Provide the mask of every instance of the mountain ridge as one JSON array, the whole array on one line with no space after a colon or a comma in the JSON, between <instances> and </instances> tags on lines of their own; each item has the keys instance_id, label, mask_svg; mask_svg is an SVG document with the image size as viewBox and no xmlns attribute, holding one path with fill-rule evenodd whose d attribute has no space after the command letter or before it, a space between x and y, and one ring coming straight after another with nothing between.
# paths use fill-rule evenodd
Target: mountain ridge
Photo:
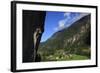
<instances>
[{"instance_id":1,"label":"mountain ridge","mask_svg":"<svg viewBox=\"0 0 100 73\"><path fill-rule=\"evenodd\" d=\"M91 33L90 28L91 28L90 23L90 15L88 15L81 18L81 19L73 23L70 27L66 28L64 28L64 29L53 34L48 40L43 43L41 43L39 47L39 52L41 53L42 51L42 56L44 52L43 51L47 52L48 55L54 54L54 53L58 51L56 50L64 50L65 52L69 52L71 54L75 54L88 56L90 59L90 37ZM84 52L85 50L85 54Z\"/></svg>"}]
</instances>

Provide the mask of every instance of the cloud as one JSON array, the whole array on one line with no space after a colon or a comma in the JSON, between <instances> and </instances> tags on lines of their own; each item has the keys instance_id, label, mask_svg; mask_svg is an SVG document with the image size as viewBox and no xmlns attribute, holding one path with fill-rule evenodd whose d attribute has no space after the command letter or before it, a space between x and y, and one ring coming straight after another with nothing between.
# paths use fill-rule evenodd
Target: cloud
<instances>
[{"instance_id":1,"label":"cloud","mask_svg":"<svg viewBox=\"0 0 100 73\"><path fill-rule=\"evenodd\" d=\"M58 26L59 28L63 28L65 26L65 22L63 21L59 21L58 24L59 22Z\"/></svg>"},{"instance_id":2,"label":"cloud","mask_svg":"<svg viewBox=\"0 0 100 73\"><path fill-rule=\"evenodd\" d=\"M65 21L63 20L58 22L58 26L53 29L56 31L63 29L65 26Z\"/></svg>"},{"instance_id":3,"label":"cloud","mask_svg":"<svg viewBox=\"0 0 100 73\"><path fill-rule=\"evenodd\" d=\"M68 12L64 13L63 17L64 15L65 19L63 19L58 22L58 26L53 29L56 31L66 28L64 27L66 27L65 24L70 18L71 13Z\"/></svg>"},{"instance_id":4,"label":"cloud","mask_svg":"<svg viewBox=\"0 0 100 73\"><path fill-rule=\"evenodd\" d=\"M65 25L68 20L70 20L70 17L71 13L67 12L66 13L65 12L63 16L66 17L58 22L58 26L53 29L56 31L58 31L65 28L67 26Z\"/></svg>"},{"instance_id":5,"label":"cloud","mask_svg":"<svg viewBox=\"0 0 100 73\"><path fill-rule=\"evenodd\" d=\"M54 31L58 31L58 28L56 27L55 26Z\"/></svg>"},{"instance_id":6,"label":"cloud","mask_svg":"<svg viewBox=\"0 0 100 73\"><path fill-rule=\"evenodd\" d=\"M77 13L71 12L68 12L64 13L63 17L64 15L64 19L63 19L59 21L58 22L58 26L53 29L56 31L58 31L70 26L72 24L83 17L89 14L87 13Z\"/></svg>"}]
</instances>

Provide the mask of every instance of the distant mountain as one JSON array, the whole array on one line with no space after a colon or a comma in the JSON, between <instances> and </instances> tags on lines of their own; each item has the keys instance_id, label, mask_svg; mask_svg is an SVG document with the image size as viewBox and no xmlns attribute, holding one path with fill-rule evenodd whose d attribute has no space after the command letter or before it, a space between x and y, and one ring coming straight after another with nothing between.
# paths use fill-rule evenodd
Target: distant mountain
<instances>
[{"instance_id":1,"label":"distant mountain","mask_svg":"<svg viewBox=\"0 0 100 73\"><path fill-rule=\"evenodd\" d=\"M40 43L39 50L39 51L43 56L43 53L46 53L46 55L54 54L57 50L64 50L65 53L75 54L84 55L88 57L90 57L90 52L91 48L90 50L91 40L91 35L90 37L91 33L91 31L90 20L91 22L90 17L92 15L88 15L81 18L81 19L73 23L70 27L66 28L63 29L55 33L46 41L42 43Z\"/></svg>"}]
</instances>

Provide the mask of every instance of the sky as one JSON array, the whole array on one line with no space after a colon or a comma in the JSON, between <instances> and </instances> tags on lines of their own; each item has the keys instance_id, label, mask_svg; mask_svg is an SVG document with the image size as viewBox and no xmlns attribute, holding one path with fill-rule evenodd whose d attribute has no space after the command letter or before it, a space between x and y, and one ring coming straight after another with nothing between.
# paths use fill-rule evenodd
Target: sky
<instances>
[{"instance_id":1,"label":"sky","mask_svg":"<svg viewBox=\"0 0 100 73\"><path fill-rule=\"evenodd\" d=\"M70 26L75 22L81 18L87 15L88 15L88 13L84 13L72 12L59 12L47 11L46 13L45 24L44 29L44 33L43 34L40 42L44 42L49 38L56 32L65 28L66 28Z\"/></svg>"}]
</instances>

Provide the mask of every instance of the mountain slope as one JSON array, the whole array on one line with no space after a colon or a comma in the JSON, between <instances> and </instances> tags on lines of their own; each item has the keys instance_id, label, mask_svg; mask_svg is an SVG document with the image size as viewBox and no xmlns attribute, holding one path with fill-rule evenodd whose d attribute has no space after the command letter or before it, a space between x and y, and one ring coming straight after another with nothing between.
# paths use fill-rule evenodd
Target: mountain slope
<instances>
[{"instance_id":1,"label":"mountain slope","mask_svg":"<svg viewBox=\"0 0 100 73\"><path fill-rule=\"evenodd\" d=\"M71 25L70 27L66 28L64 28L64 29L57 32L52 35L47 41L40 44L39 48L39 52L43 58L43 56L48 56L48 58L51 54L53 56L58 53L59 55L61 52L61 55L65 54L66 55L73 54L78 55L82 55L87 57L90 58L90 41L91 43L90 39L91 39L90 37L91 33L90 28L91 30L90 21L90 15L86 15L88 16L85 16Z\"/></svg>"}]
</instances>

